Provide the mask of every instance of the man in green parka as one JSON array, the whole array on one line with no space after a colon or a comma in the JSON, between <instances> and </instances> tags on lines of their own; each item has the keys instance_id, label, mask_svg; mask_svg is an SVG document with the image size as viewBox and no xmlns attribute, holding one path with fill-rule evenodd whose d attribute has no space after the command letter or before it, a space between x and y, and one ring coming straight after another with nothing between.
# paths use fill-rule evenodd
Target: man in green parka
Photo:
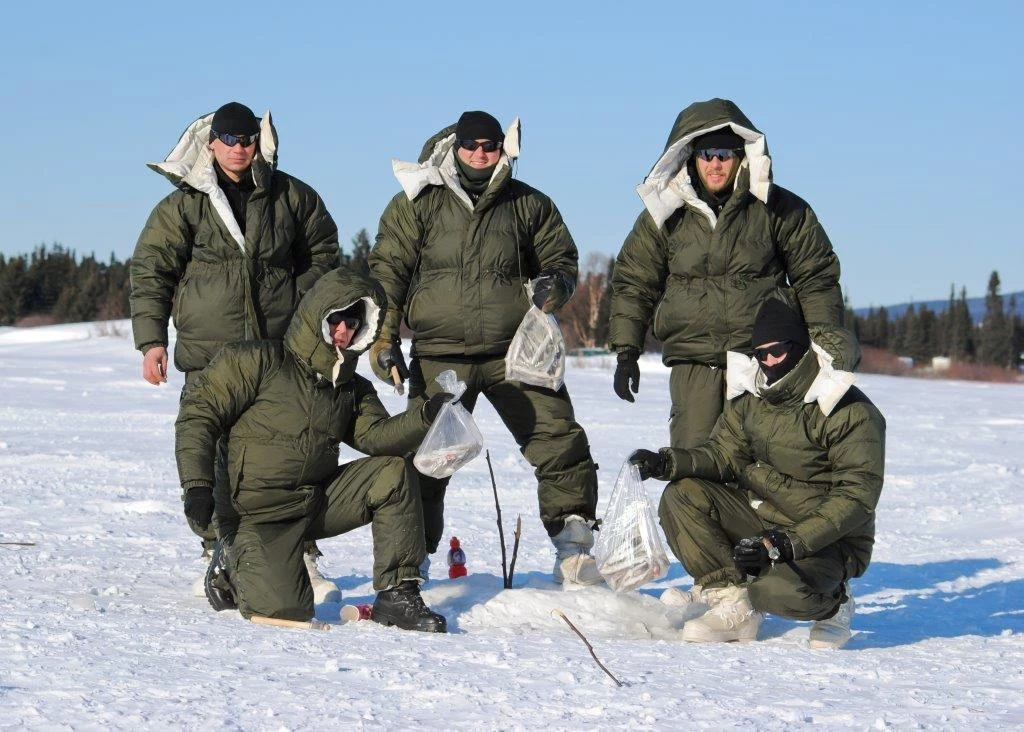
<instances>
[{"instance_id":1,"label":"man in green parka","mask_svg":"<svg viewBox=\"0 0 1024 732\"><path fill-rule=\"evenodd\" d=\"M471 412L481 393L491 402L536 473L541 519L556 548L554 579L558 583L593 584L602 581L591 553L597 498L597 477L586 434L577 421L565 386L556 391L505 379L505 355L530 302L523 285L534 279L533 303L549 313L557 310L572 296L577 276L578 251L554 203L543 193L512 177L512 164L519 154L519 122L517 118L505 134L493 115L472 110L428 140L417 163L393 163L394 170L403 190L388 203L368 264L388 295L389 309L380 338L371 350L371 366L379 377L390 384L393 373L410 379L409 409L414 409L440 389L434 378L443 371L452 368L468 387L460 402ZM421 478L428 553L434 553L442 536L444 497L448 480ZM400 346L399 326L403 318L412 331L412 365L407 371Z\"/></svg>"},{"instance_id":2,"label":"man in green parka","mask_svg":"<svg viewBox=\"0 0 1024 732\"><path fill-rule=\"evenodd\" d=\"M191 123L165 160L148 166L169 179L177 188L154 208L140 236L131 260L131 307L134 342L143 355L143 378L154 386L167 381L168 320L172 317L178 335L173 360L189 385L226 342L282 337L299 300L320 276L339 265L338 229L319 196L310 186L277 169L277 136L269 111L259 120L247 106L232 101ZM216 535L211 519L214 498L211 489L189 491L182 497L189 526L210 550ZM307 561L322 600L338 590L319 573L315 560L319 553L314 543L309 545ZM227 478L221 473L216 483L223 488ZM218 463L224 462L223 443Z\"/></svg>"},{"instance_id":3,"label":"man in green parka","mask_svg":"<svg viewBox=\"0 0 1024 732\"><path fill-rule=\"evenodd\" d=\"M672 481L663 492L659 513L670 547L695 582L694 590L684 593L672 587L661 598L669 604L707 603L711 609L684 625L682 639L695 642L754 641L764 612L798 620L811 620L810 646L821 648L840 648L848 639L855 605L846 580L863 575L871 558L875 529L874 513L883 487L886 420L869 399L854 385L854 374L833 368L833 358L809 336L807 327L794 310L774 297L766 301L757 317L750 342L755 357L733 352L728 353L726 407L707 442L690 449L637 450L630 458L643 476Z\"/></svg>"},{"instance_id":4,"label":"man in green parka","mask_svg":"<svg viewBox=\"0 0 1024 732\"><path fill-rule=\"evenodd\" d=\"M450 394L442 393L398 416L390 417L368 381L355 373L358 356L373 343L384 316L387 301L377 282L342 267L323 276L303 298L282 340L247 341L228 345L185 390L176 425L176 457L182 490L210 489L214 481L214 460L218 439L227 434L230 493L215 493L221 538L208 575L208 595L216 610L237 606L246 619L254 615L302 621L314 616L314 596L301 549L306 541L335 536L371 523L374 548L373 584L378 593L372 619L407 629L445 632L445 618L427 609L420 596L418 567L425 555L419 487L410 458ZM339 443L373 456L338 465Z\"/></svg>"},{"instance_id":5,"label":"man in green parka","mask_svg":"<svg viewBox=\"0 0 1024 732\"><path fill-rule=\"evenodd\" d=\"M730 350L746 350L753 318L765 297L772 296L800 309L819 343L836 358L838 367L853 370L857 360L855 341L841 326L844 308L839 282L840 265L826 234L807 202L772 182L771 162L765 137L731 100L714 99L690 105L678 115L663 153L637 191L646 206L622 246L613 272L609 340L618 357L613 388L619 397L632 403L639 386L638 356L642 353L648 327L662 344L662 361L672 368L670 442L675 447L694 447L708 437L723 406L725 354Z\"/></svg>"}]
</instances>

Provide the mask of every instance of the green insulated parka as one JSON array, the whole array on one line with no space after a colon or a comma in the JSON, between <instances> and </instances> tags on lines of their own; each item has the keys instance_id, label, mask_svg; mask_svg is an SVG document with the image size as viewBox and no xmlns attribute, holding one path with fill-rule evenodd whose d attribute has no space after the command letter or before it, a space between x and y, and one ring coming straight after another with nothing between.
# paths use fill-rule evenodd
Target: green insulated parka
<instances>
[{"instance_id":1,"label":"green insulated parka","mask_svg":"<svg viewBox=\"0 0 1024 732\"><path fill-rule=\"evenodd\" d=\"M645 207L619 253L613 274L609 340L614 348L634 347L642 351L648 325L663 344L663 360L666 365L687 362L724 366L727 350L749 350L750 331L758 309L768 295L776 297L801 310L809 326L837 326L842 324L843 304L839 283L840 265L829 240L807 202L771 181L771 163L765 137L731 101L715 99L691 105L678 115L663 154L638 190ZM719 128L729 128L745 140L745 154L731 195L719 216L699 198L693 182L697 176L692 160L694 139ZM841 361L843 368L853 368L849 357Z\"/></svg>"},{"instance_id":2,"label":"green insulated parka","mask_svg":"<svg viewBox=\"0 0 1024 732\"><path fill-rule=\"evenodd\" d=\"M178 188L155 207L141 233L131 260L131 309L135 346L145 352L152 345L168 345L168 318L173 318L178 337L173 360L180 371L202 370L225 343L248 339L281 338L301 297L319 277L340 264L337 228L321 199L310 186L276 169L277 137L268 111L262 118L259 151L251 168L255 189L247 201L244 236L218 183L211 153L207 146L212 114L199 118L188 128L165 161L148 166L168 178Z\"/></svg>"},{"instance_id":3,"label":"green insulated parka","mask_svg":"<svg viewBox=\"0 0 1024 732\"><path fill-rule=\"evenodd\" d=\"M576 282L578 261L577 248L554 203L544 194L512 177L511 161L518 155L519 125L517 119L507 133L503 152L488 185L475 204L460 184L454 157L454 124L428 139L418 163L395 162L393 168L404 190L395 196L384 211L369 262L371 270L387 292L389 311L381 337L397 340L402 317L413 332L414 354L426 356L451 356L504 355L530 304L522 285L545 269L557 270L570 283Z\"/></svg>"},{"instance_id":4,"label":"green insulated parka","mask_svg":"<svg viewBox=\"0 0 1024 732\"><path fill-rule=\"evenodd\" d=\"M342 267L325 275L302 300L282 340L234 343L225 347L197 380L185 390L176 424L176 457L182 489L213 484L215 446L221 434L228 433L228 464L233 512L253 522L285 521L309 514L318 491L338 470L339 446L342 442L365 454L403 456L416 449L429 427L420 409L390 417L378 398L374 386L355 372L358 355L373 342L383 318L386 299L378 284ZM361 299L367 314L349 349L338 351L329 344L329 327L325 320L332 312L344 309Z\"/></svg>"},{"instance_id":5,"label":"green insulated parka","mask_svg":"<svg viewBox=\"0 0 1024 732\"><path fill-rule=\"evenodd\" d=\"M726 408L705 444L689 450L662 448L670 459L669 481L691 476L724 483L736 480L765 524L786 530L792 541L796 560L838 543L844 554L848 577L861 576L868 566L874 541L875 511L882 490L884 471L885 421L881 413L854 384L854 374L833 369L833 359L815 342L792 372L768 388L756 360L738 353L729 353Z\"/></svg>"}]
</instances>

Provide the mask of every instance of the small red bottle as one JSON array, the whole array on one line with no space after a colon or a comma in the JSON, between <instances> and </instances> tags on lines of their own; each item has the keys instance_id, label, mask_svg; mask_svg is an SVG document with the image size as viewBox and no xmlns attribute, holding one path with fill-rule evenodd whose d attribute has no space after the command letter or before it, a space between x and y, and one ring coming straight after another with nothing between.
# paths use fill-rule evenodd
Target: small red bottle
<instances>
[{"instance_id":1,"label":"small red bottle","mask_svg":"<svg viewBox=\"0 0 1024 732\"><path fill-rule=\"evenodd\" d=\"M466 562L466 556L460 545L458 538L453 536L450 541L450 549L448 553L447 561L449 569L448 574L450 579L454 579L459 577L463 577L467 575Z\"/></svg>"}]
</instances>

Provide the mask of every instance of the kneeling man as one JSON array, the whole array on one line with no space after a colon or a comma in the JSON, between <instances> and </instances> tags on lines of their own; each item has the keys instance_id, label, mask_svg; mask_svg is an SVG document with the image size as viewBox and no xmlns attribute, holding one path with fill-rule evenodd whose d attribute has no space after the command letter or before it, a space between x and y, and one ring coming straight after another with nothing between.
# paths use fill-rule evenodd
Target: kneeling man
<instances>
[{"instance_id":1,"label":"kneeling man","mask_svg":"<svg viewBox=\"0 0 1024 732\"><path fill-rule=\"evenodd\" d=\"M306 540L329 538L371 523L373 540L374 621L413 630L446 632L445 618L426 607L420 596L418 566L426 557L420 491L410 457L450 394L438 394L417 410L389 417L370 382L354 373L359 355L375 341L386 309L386 297L377 282L342 267L323 276L302 299L282 341L239 342L227 345L184 394L176 425L176 458L182 490L212 496L208 511L216 511L221 539L207 577L207 594L216 610L237 607L246 619L254 615L302 621L314 616L314 594L303 562L303 545ZM215 447L222 434L228 436L229 496L213 492ZM371 456L338 466L339 443Z\"/></svg>"},{"instance_id":2,"label":"kneeling man","mask_svg":"<svg viewBox=\"0 0 1024 732\"><path fill-rule=\"evenodd\" d=\"M764 612L792 619L813 621L809 639L811 647L839 648L849 639L854 602L846 580L862 575L868 566L874 541L874 515L883 484L885 421L878 409L853 383L853 374L833 369L831 357L812 340L800 315L778 298L764 302L753 327L752 357L728 352L726 407L708 440L693 449L636 450L630 458L643 476L672 481L662 496L659 513L670 547L696 583L695 591L668 590L663 598L674 605L691 600L711 605L705 615L685 623L683 640L702 642L755 640Z\"/></svg>"}]
</instances>

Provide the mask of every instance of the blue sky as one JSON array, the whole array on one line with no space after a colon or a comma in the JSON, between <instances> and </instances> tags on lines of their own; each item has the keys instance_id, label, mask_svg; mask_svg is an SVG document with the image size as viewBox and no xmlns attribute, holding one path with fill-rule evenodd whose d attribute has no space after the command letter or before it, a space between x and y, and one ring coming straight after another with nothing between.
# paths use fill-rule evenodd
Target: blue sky
<instances>
[{"instance_id":1,"label":"blue sky","mask_svg":"<svg viewBox=\"0 0 1024 732\"><path fill-rule=\"evenodd\" d=\"M467 109L487 109L506 124L518 114L524 126L518 177L551 195L563 213L585 260L590 252L614 256L642 207L634 190L658 156L677 112L694 101L717 96L733 99L768 137L776 182L811 202L843 262L843 287L855 307L946 297L951 283L982 296L992 269L999 271L1005 292L1024 289L1019 216L1024 148L1014 139L1021 122L1023 4L1009 2L707 3L654 2L518 3L292 3L172 4L60 2L8 8L0 34L0 88L6 112L0 118L6 173L0 180L0 253L23 254L39 243L59 242L81 254L128 257L149 211L172 187L143 164L164 158L188 122L232 99L273 113L280 137L280 167L316 187L338 223L344 246L361 227L375 233L381 211L398 188L389 159L415 159L425 139Z\"/></svg>"}]
</instances>

